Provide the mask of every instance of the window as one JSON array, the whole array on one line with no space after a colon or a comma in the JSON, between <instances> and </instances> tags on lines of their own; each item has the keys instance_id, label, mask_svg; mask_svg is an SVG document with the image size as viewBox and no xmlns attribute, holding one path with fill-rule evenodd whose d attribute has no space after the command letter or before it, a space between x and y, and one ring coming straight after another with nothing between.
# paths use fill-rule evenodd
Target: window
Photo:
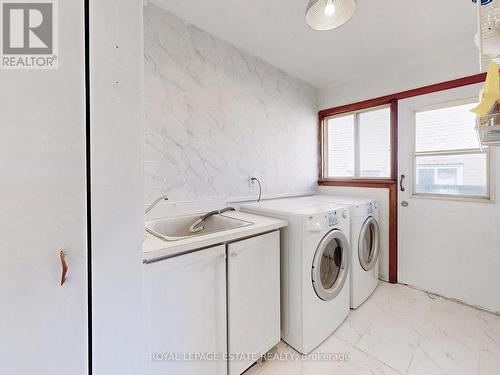
<instances>
[{"instance_id":1,"label":"window","mask_svg":"<svg viewBox=\"0 0 500 375\"><path fill-rule=\"evenodd\" d=\"M385 107L334 116L326 118L323 124L324 128L323 149L324 160L323 175L327 178L363 178L373 179L390 177L391 167L390 128L390 107Z\"/></svg>"},{"instance_id":2,"label":"window","mask_svg":"<svg viewBox=\"0 0 500 375\"><path fill-rule=\"evenodd\" d=\"M419 165L417 169L417 185L423 186L434 185L454 185L463 184L463 166L459 165Z\"/></svg>"},{"instance_id":3,"label":"window","mask_svg":"<svg viewBox=\"0 0 500 375\"><path fill-rule=\"evenodd\" d=\"M467 104L457 104L430 110L419 111L415 113L415 194L430 194L477 197L489 198L488 152L481 150L474 128L475 124L475 115L469 110L477 104L468 102Z\"/></svg>"}]
</instances>

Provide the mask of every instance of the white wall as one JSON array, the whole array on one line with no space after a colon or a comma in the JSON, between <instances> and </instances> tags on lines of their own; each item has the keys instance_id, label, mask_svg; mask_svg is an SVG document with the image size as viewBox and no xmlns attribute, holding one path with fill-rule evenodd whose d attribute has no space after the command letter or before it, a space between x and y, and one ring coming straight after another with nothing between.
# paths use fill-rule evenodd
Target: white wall
<instances>
[{"instance_id":1,"label":"white wall","mask_svg":"<svg viewBox=\"0 0 500 375\"><path fill-rule=\"evenodd\" d=\"M389 209L389 189L367 188L337 187L320 186L318 188L318 193L332 195L351 197L369 198L376 199L379 205L379 224L381 236L381 243L379 265L379 278L386 281L389 281Z\"/></svg>"},{"instance_id":2,"label":"white wall","mask_svg":"<svg viewBox=\"0 0 500 375\"><path fill-rule=\"evenodd\" d=\"M248 178L252 175L260 179L265 195L313 191L317 177L316 126L318 93L316 89L178 18L154 5L145 6L145 104L146 130L145 158L146 204L160 195L168 193L172 201L220 198L236 198L255 197L259 190L249 187Z\"/></svg>"},{"instance_id":3,"label":"white wall","mask_svg":"<svg viewBox=\"0 0 500 375\"><path fill-rule=\"evenodd\" d=\"M439 52L432 56L415 56L411 64L402 64L394 68L389 69L383 66L371 66L367 63L366 69L360 71L359 75L322 90L320 94L320 108L324 109L357 102L424 86L442 82L479 73L479 54L472 35L470 41L460 41Z\"/></svg>"},{"instance_id":4,"label":"white wall","mask_svg":"<svg viewBox=\"0 0 500 375\"><path fill-rule=\"evenodd\" d=\"M91 53L91 115L92 179L92 260L93 375L135 375L143 373L142 284L142 244L144 233L142 144L143 140L142 113L143 87L143 31L142 0L100 0L91 2L91 31L90 35Z\"/></svg>"}]
</instances>

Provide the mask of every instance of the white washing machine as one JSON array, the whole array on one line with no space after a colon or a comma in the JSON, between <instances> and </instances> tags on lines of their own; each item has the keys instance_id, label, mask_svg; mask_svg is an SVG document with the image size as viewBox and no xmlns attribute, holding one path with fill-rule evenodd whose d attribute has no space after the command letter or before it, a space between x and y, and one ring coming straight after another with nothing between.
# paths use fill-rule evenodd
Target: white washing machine
<instances>
[{"instance_id":1,"label":"white washing machine","mask_svg":"<svg viewBox=\"0 0 500 375\"><path fill-rule=\"evenodd\" d=\"M307 201L327 202L337 204L349 205L351 212L351 250L352 256L350 278L350 294L351 292L350 304L351 308L355 309L361 305L373 292L376 288L379 282L380 231L378 221L379 217L377 200L371 199L367 199L347 197L331 195L316 195L297 199Z\"/></svg>"},{"instance_id":2,"label":"white washing machine","mask_svg":"<svg viewBox=\"0 0 500 375\"><path fill-rule=\"evenodd\" d=\"M350 212L347 206L327 202L299 201L292 199L280 199L251 204L244 204L239 208L243 211L288 220L288 227L281 230L281 334L284 341L301 353L308 354L330 336L349 314L349 275L351 254L349 245L350 227Z\"/></svg>"}]
</instances>

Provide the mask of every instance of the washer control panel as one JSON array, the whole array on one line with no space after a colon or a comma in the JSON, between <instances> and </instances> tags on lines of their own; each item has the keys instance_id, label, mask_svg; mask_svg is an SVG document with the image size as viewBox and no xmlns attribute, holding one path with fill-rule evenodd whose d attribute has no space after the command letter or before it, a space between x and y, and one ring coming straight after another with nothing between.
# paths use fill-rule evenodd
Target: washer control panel
<instances>
[{"instance_id":1,"label":"washer control panel","mask_svg":"<svg viewBox=\"0 0 500 375\"><path fill-rule=\"evenodd\" d=\"M320 214L306 216L304 220L305 229L310 232L317 232L327 230L338 227L339 223L345 221L349 216L349 208L339 208Z\"/></svg>"},{"instance_id":2,"label":"washer control panel","mask_svg":"<svg viewBox=\"0 0 500 375\"><path fill-rule=\"evenodd\" d=\"M348 216L348 209L339 209L322 214L314 215L309 216L305 218L305 226L307 231L312 232L317 232L329 229L338 226L340 220L346 219Z\"/></svg>"},{"instance_id":3,"label":"washer control panel","mask_svg":"<svg viewBox=\"0 0 500 375\"><path fill-rule=\"evenodd\" d=\"M310 232L319 232L325 230L327 227L327 216L323 215L312 215L305 218L305 229Z\"/></svg>"},{"instance_id":4,"label":"washer control panel","mask_svg":"<svg viewBox=\"0 0 500 375\"><path fill-rule=\"evenodd\" d=\"M331 227L338 225L338 222L337 211L330 213L327 214L328 220L328 226Z\"/></svg>"}]
</instances>

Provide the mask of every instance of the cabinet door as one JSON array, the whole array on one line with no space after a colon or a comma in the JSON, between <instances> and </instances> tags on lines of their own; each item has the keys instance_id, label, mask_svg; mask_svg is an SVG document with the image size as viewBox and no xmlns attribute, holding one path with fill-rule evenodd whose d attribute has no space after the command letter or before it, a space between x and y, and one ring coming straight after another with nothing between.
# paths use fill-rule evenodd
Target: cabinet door
<instances>
[{"instance_id":1,"label":"cabinet door","mask_svg":"<svg viewBox=\"0 0 500 375\"><path fill-rule=\"evenodd\" d=\"M144 293L145 297L146 357L146 374L191 375L224 375L227 371L227 363L224 358L227 349L226 330L226 295L225 250L224 246L215 247L161 261L144 266L145 288ZM198 355L219 355L220 361L209 357L199 358Z\"/></svg>"},{"instance_id":2,"label":"cabinet door","mask_svg":"<svg viewBox=\"0 0 500 375\"><path fill-rule=\"evenodd\" d=\"M279 253L279 231L228 244L228 331L230 357L240 356L241 354L259 356L264 354L280 341L280 276ZM229 363L229 375L235 375L240 374L255 362L255 358L240 358L236 360L231 359Z\"/></svg>"},{"instance_id":3,"label":"cabinet door","mask_svg":"<svg viewBox=\"0 0 500 375\"><path fill-rule=\"evenodd\" d=\"M0 373L7 375L43 374L58 375L68 374L77 375L88 374L87 292L87 253L85 143L84 48L83 1L55 1L58 11L53 18L59 25L59 33L53 36L59 39L58 70L0 70L1 135L0 143ZM65 251L69 269L66 282L61 286L61 262L59 256L61 250ZM25 20L32 2L27 1L22 4ZM40 22L49 22L47 17Z\"/></svg>"}]
</instances>

